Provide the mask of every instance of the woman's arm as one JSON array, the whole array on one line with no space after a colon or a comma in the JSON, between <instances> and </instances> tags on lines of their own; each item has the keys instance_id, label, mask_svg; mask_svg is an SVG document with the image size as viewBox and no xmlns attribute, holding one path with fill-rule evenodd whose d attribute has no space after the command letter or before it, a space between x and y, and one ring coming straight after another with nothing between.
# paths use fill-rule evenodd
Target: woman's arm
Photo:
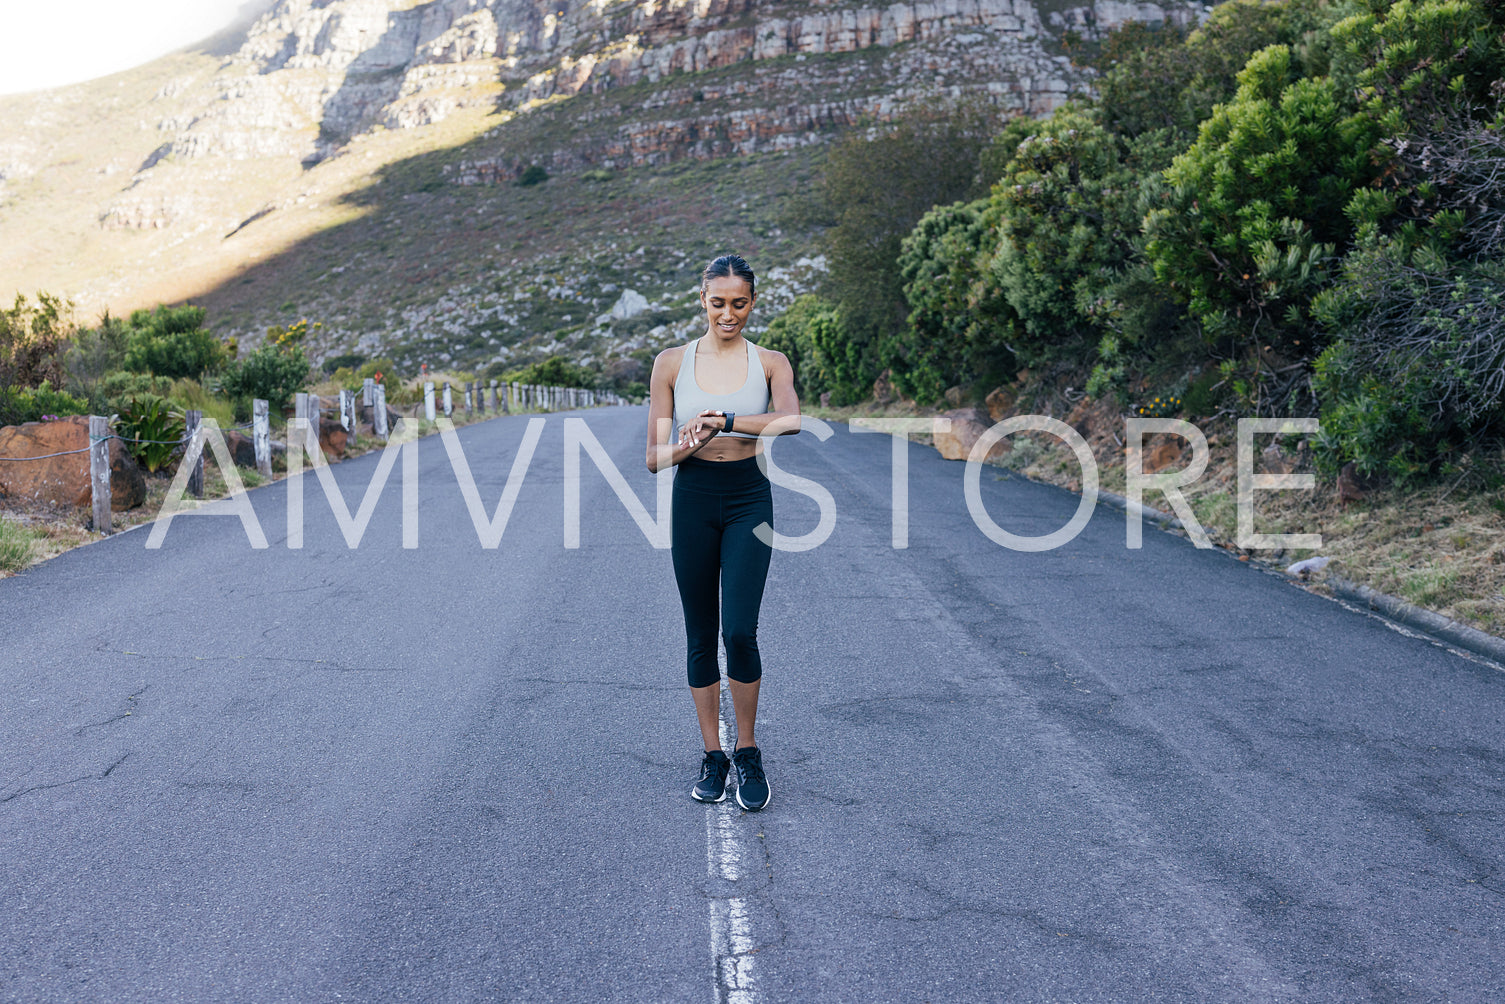
<instances>
[{"instance_id":1,"label":"woman's arm","mask_svg":"<svg viewBox=\"0 0 1505 1004\"><path fill-rule=\"evenodd\" d=\"M672 378L678 371L682 358L683 346L664 350L656 356L650 382L650 408L647 435L647 467L653 474L677 464L700 450L713 437L710 431L686 428L680 442L671 445L674 405Z\"/></svg>"}]
</instances>

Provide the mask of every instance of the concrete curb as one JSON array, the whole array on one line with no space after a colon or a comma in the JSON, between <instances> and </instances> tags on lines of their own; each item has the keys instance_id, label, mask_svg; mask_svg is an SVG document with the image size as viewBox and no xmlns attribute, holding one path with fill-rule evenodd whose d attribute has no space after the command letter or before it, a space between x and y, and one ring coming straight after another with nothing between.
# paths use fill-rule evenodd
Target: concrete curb
<instances>
[{"instance_id":1,"label":"concrete curb","mask_svg":"<svg viewBox=\"0 0 1505 1004\"><path fill-rule=\"evenodd\" d=\"M1460 648L1505 665L1505 640L1491 635L1400 599L1331 574L1322 583L1330 587L1336 597L1360 604L1397 622L1419 629Z\"/></svg>"},{"instance_id":2,"label":"concrete curb","mask_svg":"<svg viewBox=\"0 0 1505 1004\"><path fill-rule=\"evenodd\" d=\"M1449 644L1505 665L1505 640L1395 597L1355 583L1336 575L1328 575L1318 583L1329 587L1335 597L1355 603L1398 623L1421 630ZM1185 529L1182 521L1158 510L1134 503L1115 493L1099 490L1099 500L1111 507L1128 512L1135 512L1156 522L1163 528ZM1288 576L1281 574L1287 581L1300 582Z\"/></svg>"},{"instance_id":3,"label":"concrete curb","mask_svg":"<svg viewBox=\"0 0 1505 1004\"><path fill-rule=\"evenodd\" d=\"M1179 529L1186 529L1180 519L1158 510L1129 500L1125 497L1109 491L1098 489L1098 501L1117 509L1149 519L1164 527Z\"/></svg>"}]
</instances>

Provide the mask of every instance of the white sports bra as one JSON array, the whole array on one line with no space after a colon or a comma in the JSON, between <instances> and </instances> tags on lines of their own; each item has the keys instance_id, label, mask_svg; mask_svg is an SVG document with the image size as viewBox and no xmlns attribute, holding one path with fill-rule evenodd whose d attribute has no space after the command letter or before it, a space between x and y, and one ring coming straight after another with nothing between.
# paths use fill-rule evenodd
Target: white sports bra
<instances>
[{"instance_id":1,"label":"white sports bra","mask_svg":"<svg viewBox=\"0 0 1505 1004\"><path fill-rule=\"evenodd\" d=\"M747 345L748 365L747 377L742 387L736 391L725 394L713 394L702 390L695 379L695 358L700 339L686 347L674 388L674 415L676 433L703 410L729 411L737 415L766 414L770 400L768 384L755 344L744 339ZM755 440L757 435L736 431L734 422L734 432L722 434Z\"/></svg>"}]
</instances>

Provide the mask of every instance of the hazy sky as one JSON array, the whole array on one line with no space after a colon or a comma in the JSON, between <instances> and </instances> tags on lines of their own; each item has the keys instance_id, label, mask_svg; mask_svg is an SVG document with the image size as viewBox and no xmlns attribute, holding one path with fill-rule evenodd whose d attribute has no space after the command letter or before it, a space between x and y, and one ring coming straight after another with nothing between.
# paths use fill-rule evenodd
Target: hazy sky
<instances>
[{"instance_id":1,"label":"hazy sky","mask_svg":"<svg viewBox=\"0 0 1505 1004\"><path fill-rule=\"evenodd\" d=\"M28 91L87 80L125 70L207 37L231 23L246 0L0 0L0 94Z\"/></svg>"}]
</instances>

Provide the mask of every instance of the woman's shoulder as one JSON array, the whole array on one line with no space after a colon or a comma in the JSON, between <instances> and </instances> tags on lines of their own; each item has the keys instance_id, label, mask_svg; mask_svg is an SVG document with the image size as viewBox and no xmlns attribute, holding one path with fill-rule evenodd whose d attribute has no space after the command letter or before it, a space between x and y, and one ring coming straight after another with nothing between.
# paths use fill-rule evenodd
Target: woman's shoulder
<instances>
[{"instance_id":1,"label":"woman's shoulder","mask_svg":"<svg viewBox=\"0 0 1505 1004\"><path fill-rule=\"evenodd\" d=\"M660 351L655 358L655 368L661 365L671 365L677 368L682 361L686 349L690 348L695 344L692 342L685 345L670 346Z\"/></svg>"},{"instance_id":2,"label":"woman's shoulder","mask_svg":"<svg viewBox=\"0 0 1505 1004\"><path fill-rule=\"evenodd\" d=\"M693 351L697 342L693 341L687 344L668 347L660 351L654 359L653 370L655 374L661 373L665 375L672 387L682 365L686 351Z\"/></svg>"},{"instance_id":3,"label":"woman's shoulder","mask_svg":"<svg viewBox=\"0 0 1505 1004\"><path fill-rule=\"evenodd\" d=\"M789 366L787 356L781 351L754 345L760 362L763 368L766 377L771 378L774 370L780 366Z\"/></svg>"}]
</instances>

